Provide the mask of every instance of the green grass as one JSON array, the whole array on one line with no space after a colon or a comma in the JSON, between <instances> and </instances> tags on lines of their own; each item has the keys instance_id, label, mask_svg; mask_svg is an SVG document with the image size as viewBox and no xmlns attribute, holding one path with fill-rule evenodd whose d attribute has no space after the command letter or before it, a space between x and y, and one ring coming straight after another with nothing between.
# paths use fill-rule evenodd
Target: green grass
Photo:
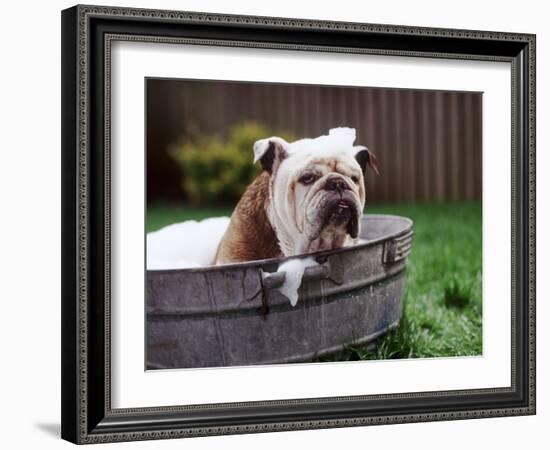
<instances>
[{"instance_id":1,"label":"green grass","mask_svg":"<svg viewBox=\"0 0 550 450\"><path fill-rule=\"evenodd\" d=\"M443 204L395 205L374 205L367 208L368 213L394 214L409 217L414 221L414 239L413 248L407 268L407 279L403 315L399 326L384 337L373 347L351 345L340 354L319 360L325 361L432 357L478 355L482 354L482 234L482 222L481 207L480 203L448 203ZM162 206L148 208L147 230L152 231L170 223L178 221L230 214L230 209L204 209Z\"/></svg>"}]
</instances>

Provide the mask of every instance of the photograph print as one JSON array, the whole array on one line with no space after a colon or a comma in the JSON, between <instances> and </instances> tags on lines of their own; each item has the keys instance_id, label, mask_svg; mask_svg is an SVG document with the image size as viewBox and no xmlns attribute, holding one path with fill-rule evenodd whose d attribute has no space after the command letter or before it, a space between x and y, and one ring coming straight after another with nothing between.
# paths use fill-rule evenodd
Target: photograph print
<instances>
[{"instance_id":1,"label":"photograph print","mask_svg":"<svg viewBox=\"0 0 550 450\"><path fill-rule=\"evenodd\" d=\"M339 363L352 361L482 356L482 92L182 79L145 78L146 126L146 315L145 370L153 370L297 363Z\"/></svg>"}]
</instances>

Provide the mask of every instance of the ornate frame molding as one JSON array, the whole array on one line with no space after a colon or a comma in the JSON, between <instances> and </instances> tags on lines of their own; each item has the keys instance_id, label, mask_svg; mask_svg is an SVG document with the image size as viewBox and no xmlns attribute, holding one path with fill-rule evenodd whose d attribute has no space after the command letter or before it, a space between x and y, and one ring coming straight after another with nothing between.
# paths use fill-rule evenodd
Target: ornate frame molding
<instances>
[{"instance_id":1,"label":"ornate frame molding","mask_svg":"<svg viewBox=\"0 0 550 450\"><path fill-rule=\"evenodd\" d=\"M535 43L535 35L509 33L309 20L90 6L77 6L63 12L63 161L64 246L63 255L63 378L72 382L63 388L62 434L64 438L79 443L89 443L321 428L535 414ZM111 43L116 40L283 49L498 61L512 63L512 152L513 156L512 213L512 335L512 384L510 388L316 399L112 410L110 399L110 87ZM347 415L304 420L299 418L261 423L193 425L192 421L169 427L167 419L194 410L207 415L209 410L246 407L281 408L292 406L322 405L353 400L374 401L396 399L410 403L427 398L457 397L467 402L478 396L496 399L496 395L509 395L511 400L502 406L488 404L484 407L385 414ZM444 52L435 43L432 49L360 47L204 37L175 37L115 32L111 30L92 30L98 19L121 23L121 27L130 20L140 24L144 31L153 21L172 27L185 25L239 27L247 30L251 35L260 30L296 32L314 30L331 32L342 38L351 33L375 36L380 43L386 38L424 37L434 43L461 41L460 52ZM90 257L95 252L102 257L103 324L91 321L94 281L99 275L90 268L97 260ZM100 405L90 400L90 395L97 392L97 385L90 380L90 367L98 364L90 358L90 349L103 344L103 397ZM96 97L98 60L104 71L102 104L103 112L102 139L94 138L91 110ZM96 178L102 185L100 208L93 207L98 198L93 178L99 169L91 163L91 143L103 146L102 179ZM469 52L487 41L500 42L503 50L492 54ZM103 221L101 242L94 241L89 233L97 233L97 221ZM526 339L521 348L517 336Z\"/></svg>"}]
</instances>

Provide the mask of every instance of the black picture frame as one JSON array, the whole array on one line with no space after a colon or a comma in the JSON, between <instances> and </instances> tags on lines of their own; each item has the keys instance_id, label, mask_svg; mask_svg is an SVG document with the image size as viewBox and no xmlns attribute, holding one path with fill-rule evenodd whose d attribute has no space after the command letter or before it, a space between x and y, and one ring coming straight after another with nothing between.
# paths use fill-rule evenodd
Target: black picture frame
<instances>
[{"instance_id":1,"label":"black picture frame","mask_svg":"<svg viewBox=\"0 0 550 450\"><path fill-rule=\"evenodd\" d=\"M62 438L75 443L87 443L367 425L535 414L535 35L525 34L259 17L79 5L62 11ZM109 112L110 90L110 45L113 40L139 40L153 42L192 42L201 44L444 58L508 61L512 68L512 212L512 292L511 387L501 388L307 399L227 404L119 409L111 408L110 373L110 176Z\"/></svg>"}]
</instances>

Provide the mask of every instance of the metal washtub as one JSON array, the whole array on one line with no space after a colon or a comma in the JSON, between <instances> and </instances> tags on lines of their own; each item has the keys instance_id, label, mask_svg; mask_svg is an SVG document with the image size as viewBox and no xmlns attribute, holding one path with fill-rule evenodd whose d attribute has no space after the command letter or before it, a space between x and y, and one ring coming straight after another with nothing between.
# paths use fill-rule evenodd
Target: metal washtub
<instances>
[{"instance_id":1,"label":"metal washtub","mask_svg":"<svg viewBox=\"0 0 550 450\"><path fill-rule=\"evenodd\" d=\"M346 344L369 343L398 325L402 310L406 261L412 247L413 223L409 218L386 215L363 215L361 236L366 242L350 247L307 255L314 258L320 265L306 268L300 288L298 304L294 307L277 289L285 280L285 272L275 272L284 258L202 268L146 271L147 292L146 369L211 367L302 362L342 350Z\"/></svg>"}]
</instances>

